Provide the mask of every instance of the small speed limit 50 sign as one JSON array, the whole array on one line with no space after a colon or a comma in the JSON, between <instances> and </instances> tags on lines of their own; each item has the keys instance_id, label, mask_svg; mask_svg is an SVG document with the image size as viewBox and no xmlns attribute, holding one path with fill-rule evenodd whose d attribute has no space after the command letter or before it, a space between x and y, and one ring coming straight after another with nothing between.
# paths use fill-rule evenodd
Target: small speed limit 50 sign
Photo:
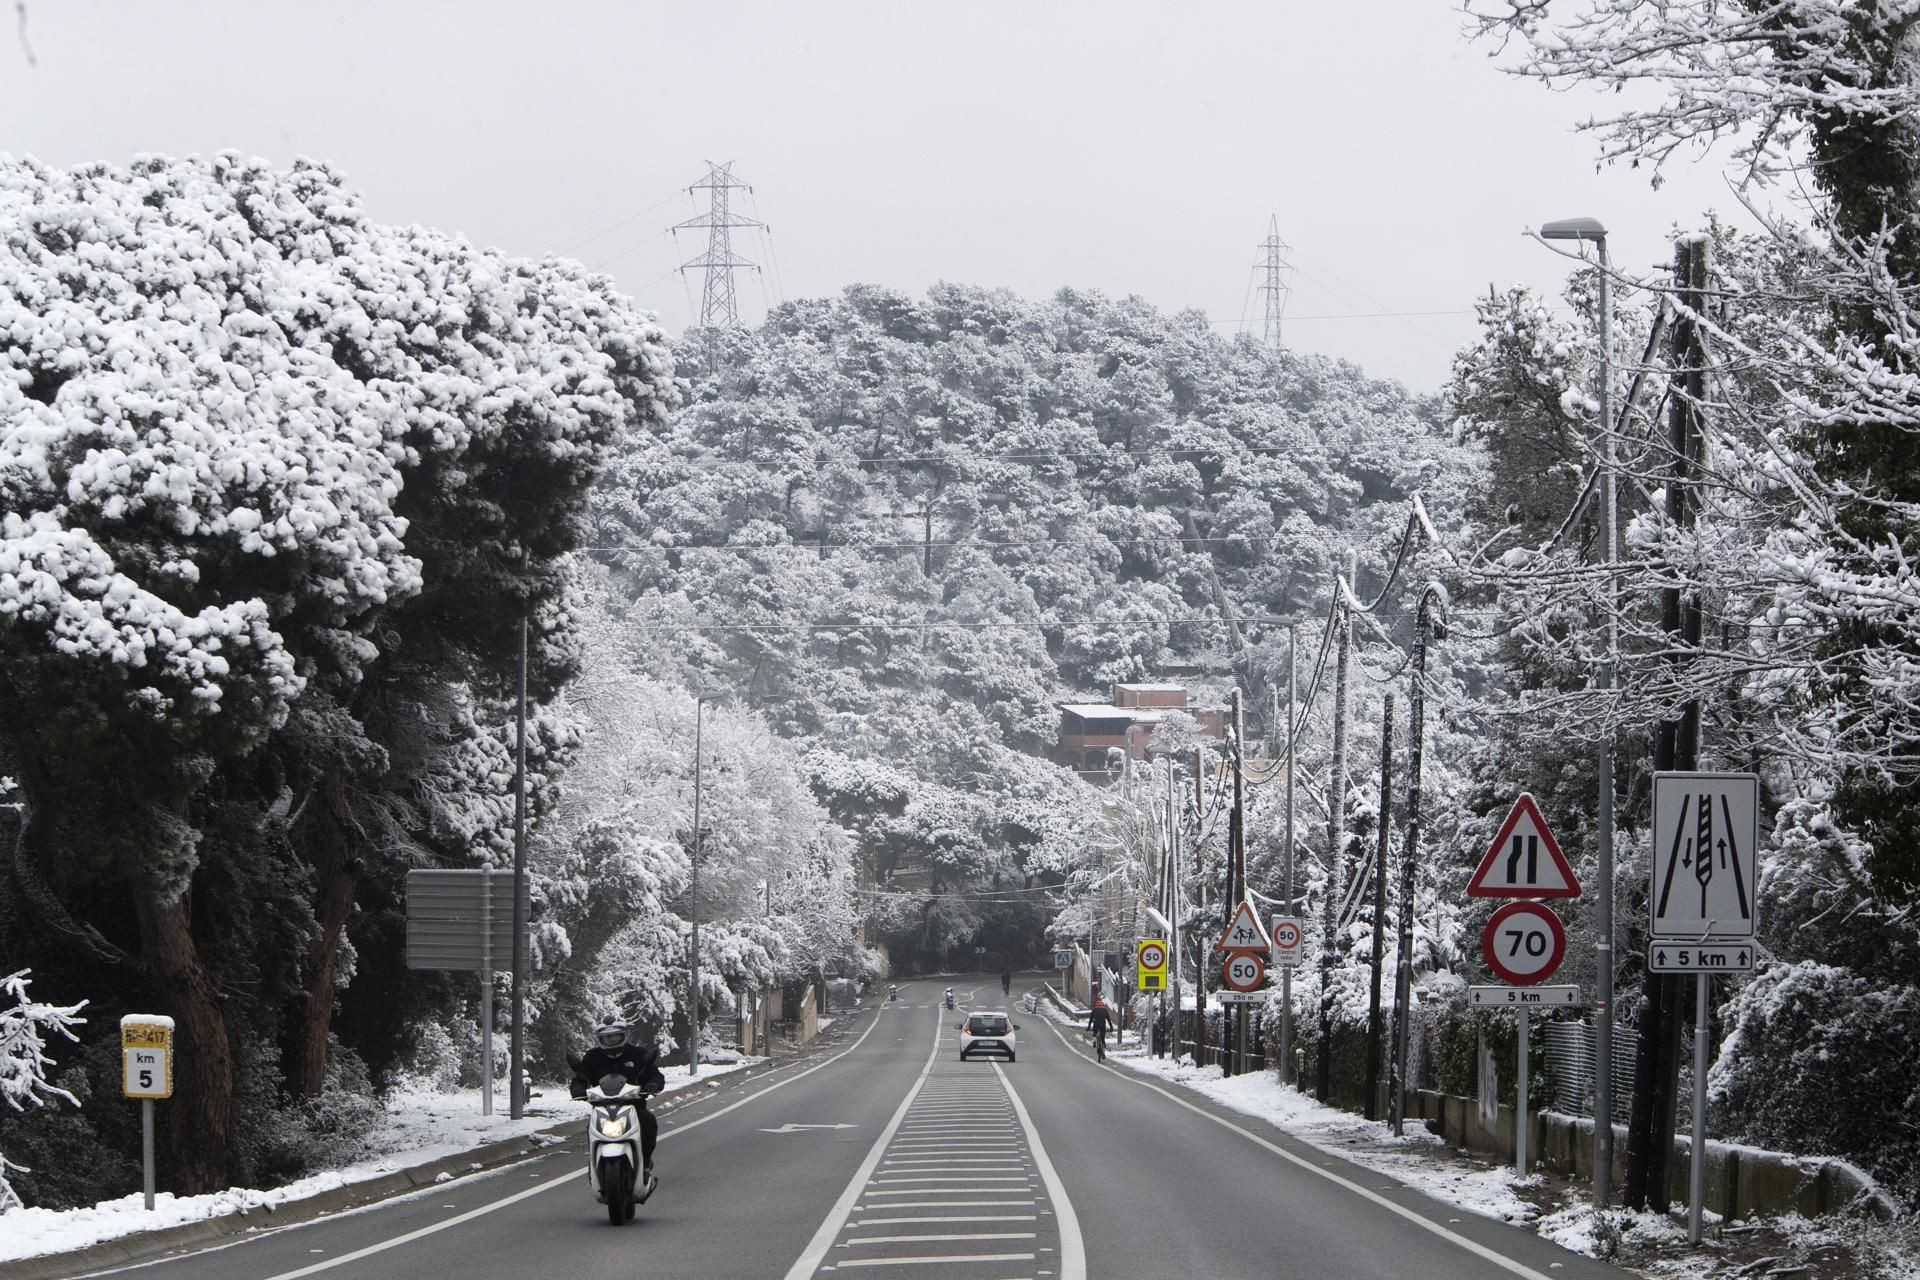
<instances>
[{"instance_id":1,"label":"small speed limit 50 sign","mask_svg":"<svg viewBox=\"0 0 1920 1280\"><path fill-rule=\"evenodd\" d=\"M1561 923L1551 908L1536 902L1514 902L1497 909L1483 930L1482 941L1483 956L1492 972L1504 981L1517 985L1530 985L1544 981L1556 971L1564 956L1566 939Z\"/></svg>"},{"instance_id":2,"label":"small speed limit 50 sign","mask_svg":"<svg viewBox=\"0 0 1920 1280\"><path fill-rule=\"evenodd\" d=\"M1238 951L1231 954L1222 967L1222 976L1227 987L1234 991L1245 992L1255 990L1264 978L1266 968L1264 960L1258 953L1249 951Z\"/></svg>"}]
</instances>

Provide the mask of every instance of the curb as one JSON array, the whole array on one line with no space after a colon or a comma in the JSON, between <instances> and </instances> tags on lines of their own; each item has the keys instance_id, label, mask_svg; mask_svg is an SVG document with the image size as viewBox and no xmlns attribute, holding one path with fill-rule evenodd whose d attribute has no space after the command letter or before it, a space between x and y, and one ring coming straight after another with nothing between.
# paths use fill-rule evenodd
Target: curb
<instances>
[{"instance_id":1,"label":"curb","mask_svg":"<svg viewBox=\"0 0 1920 1280\"><path fill-rule=\"evenodd\" d=\"M213 1244L252 1232L296 1225L434 1186L442 1173L451 1174L450 1183L469 1173L482 1173L551 1152L559 1139L571 1138L579 1133L579 1121L569 1120L528 1134L503 1139L438 1159L275 1205L261 1205L173 1226L133 1232L77 1250L44 1254L0 1263L0 1280L57 1280L94 1271L153 1261L172 1252L196 1245ZM714 1092L729 1092L733 1082L745 1083L812 1055L810 1049L789 1052L775 1062L754 1065L712 1081L719 1090L678 1090L667 1099L673 1109Z\"/></svg>"}]
</instances>

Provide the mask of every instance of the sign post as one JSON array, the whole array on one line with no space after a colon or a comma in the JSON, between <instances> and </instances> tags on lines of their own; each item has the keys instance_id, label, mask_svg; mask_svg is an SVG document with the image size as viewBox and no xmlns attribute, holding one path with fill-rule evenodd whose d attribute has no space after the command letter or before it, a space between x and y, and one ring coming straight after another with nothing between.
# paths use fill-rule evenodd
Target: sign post
<instances>
[{"instance_id":1,"label":"sign post","mask_svg":"<svg viewBox=\"0 0 1920 1280\"><path fill-rule=\"evenodd\" d=\"M1709 1026L1709 983L1712 972L1747 971L1753 967L1757 901L1758 775L1739 773L1656 772L1653 784L1653 852L1648 890L1650 911L1649 970L1696 973L1693 1108L1691 1130L1688 1233L1691 1244L1701 1243L1706 1160L1704 1127Z\"/></svg>"},{"instance_id":2,"label":"sign post","mask_svg":"<svg viewBox=\"0 0 1920 1280\"><path fill-rule=\"evenodd\" d=\"M1515 986L1504 1001L1490 996L1503 988L1471 988L1473 1005L1504 1003L1514 1008L1518 1018L1518 1049L1514 1146L1516 1175L1528 1177L1530 1008L1537 1004L1578 1002L1577 987L1538 988L1539 996L1517 988L1535 988L1555 973L1565 955L1566 937L1559 918L1547 905L1534 901L1513 901L1496 909L1481 934L1483 959L1496 976ZM1579 897L1582 891L1575 873L1560 849L1532 795L1523 792L1516 801L1465 889L1470 897L1534 899Z\"/></svg>"},{"instance_id":3,"label":"sign post","mask_svg":"<svg viewBox=\"0 0 1920 1280\"><path fill-rule=\"evenodd\" d=\"M514 956L514 902L519 890L516 876L484 866L478 869L421 869L407 872L405 955L408 968L477 972L481 985L482 1079L482 1114L491 1116L494 1108L493 1053L493 982L497 959Z\"/></svg>"},{"instance_id":4,"label":"sign post","mask_svg":"<svg viewBox=\"0 0 1920 1280\"><path fill-rule=\"evenodd\" d=\"M150 1211L155 1208L155 1168L154 1101L171 1097L174 1019L163 1015L129 1014L121 1019L124 1097L140 1099L142 1106L143 1185L145 1208Z\"/></svg>"}]
</instances>

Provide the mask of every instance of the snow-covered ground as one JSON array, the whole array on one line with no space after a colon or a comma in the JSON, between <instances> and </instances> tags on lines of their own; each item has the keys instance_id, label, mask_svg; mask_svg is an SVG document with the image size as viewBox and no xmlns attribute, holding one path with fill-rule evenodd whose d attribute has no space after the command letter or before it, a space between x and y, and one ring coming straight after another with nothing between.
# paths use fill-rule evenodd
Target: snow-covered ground
<instances>
[{"instance_id":1,"label":"snow-covered ground","mask_svg":"<svg viewBox=\"0 0 1920 1280\"><path fill-rule=\"evenodd\" d=\"M0 1220L0 1263L43 1254L75 1250L125 1235L286 1204L330 1190L452 1156L500 1140L530 1136L580 1117L564 1083L539 1086L520 1121L509 1118L505 1097L498 1098L493 1116L482 1116L477 1090L448 1092L425 1086L397 1088L385 1101L385 1119L364 1138L357 1161L271 1189L235 1189L189 1198L157 1193L155 1209L149 1214L140 1193L72 1210L16 1209ZM712 1084L715 1078L755 1064L757 1057L728 1062L704 1062L696 1078L683 1066L665 1067L669 1095Z\"/></svg>"}]
</instances>

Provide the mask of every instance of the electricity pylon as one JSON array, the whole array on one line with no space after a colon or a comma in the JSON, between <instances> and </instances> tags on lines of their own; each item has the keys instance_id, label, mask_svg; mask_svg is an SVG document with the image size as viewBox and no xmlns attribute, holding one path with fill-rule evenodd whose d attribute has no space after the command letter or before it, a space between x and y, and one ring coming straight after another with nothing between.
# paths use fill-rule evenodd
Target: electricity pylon
<instances>
[{"instance_id":1,"label":"electricity pylon","mask_svg":"<svg viewBox=\"0 0 1920 1280\"><path fill-rule=\"evenodd\" d=\"M1265 319L1263 339L1266 345L1278 349L1282 344L1282 324L1286 302L1290 292L1290 278L1295 269L1287 257L1292 248L1278 235L1277 214L1270 218L1269 234L1258 246L1263 250L1263 259L1254 269L1264 272L1260 288L1265 304Z\"/></svg>"},{"instance_id":2,"label":"electricity pylon","mask_svg":"<svg viewBox=\"0 0 1920 1280\"><path fill-rule=\"evenodd\" d=\"M734 253L731 244L732 228L766 228L764 223L730 210L729 194L737 189L751 192L752 187L732 176L732 162L719 164L709 161L709 172L703 180L689 187L688 191L709 190L709 212L674 225L672 231L703 229L709 231L706 252L680 265L680 272L697 267L705 272L698 325L703 328L734 327L738 322L734 272L738 267L759 271L759 265Z\"/></svg>"}]
</instances>

